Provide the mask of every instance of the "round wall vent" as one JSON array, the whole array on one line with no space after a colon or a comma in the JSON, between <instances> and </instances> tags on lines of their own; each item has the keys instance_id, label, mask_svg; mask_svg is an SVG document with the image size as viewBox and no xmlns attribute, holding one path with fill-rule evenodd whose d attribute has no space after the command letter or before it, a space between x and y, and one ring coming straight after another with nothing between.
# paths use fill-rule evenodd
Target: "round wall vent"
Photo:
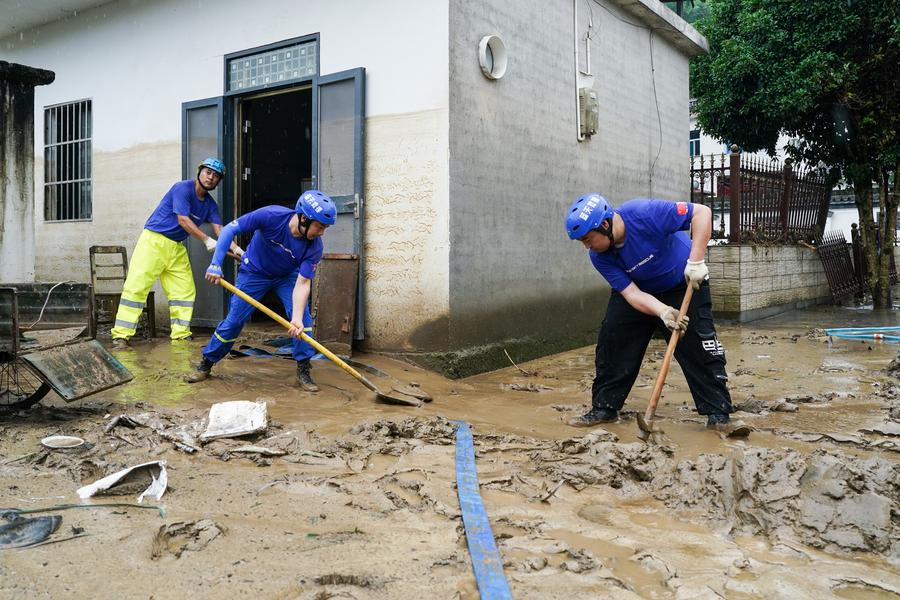
<instances>
[{"instance_id":1,"label":"round wall vent","mask_svg":"<svg viewBox=\"0 0 900 600\"><path fill-rule=\"evenodd\" d=\"M488 78L494 80L500 79L505 74L507 66L507 52L503 41L496 35L487 35L482 38L479 43L479 61L483 74Z\"/></svg>"}]
</instances>

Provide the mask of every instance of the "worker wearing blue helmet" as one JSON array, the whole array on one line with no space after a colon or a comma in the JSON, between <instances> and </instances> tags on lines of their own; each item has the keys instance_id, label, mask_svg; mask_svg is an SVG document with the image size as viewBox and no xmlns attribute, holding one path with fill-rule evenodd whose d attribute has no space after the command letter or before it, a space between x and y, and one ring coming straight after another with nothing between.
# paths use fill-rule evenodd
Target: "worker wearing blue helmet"
<instances>
[{"instance_id":1,"label":"worker wearing blue helmet","mask_svg":"<svg viewBox=\"0 0 900 600\"><path fill-rule=\"evenodd\" d=\"M569 423L574 426L588 426L615 421L638 375L644 354L654 331L679 330L683 333L674 354L685 375L698 412L707 417L707 427L732 436L747 436L750 430L744 424L730 420L732 405L728 389L724 348L717 337L713 320L705 254L711 234L712 211L704 205L651 199L631 199L615 209L600 194L592 193L580 197L571 205L566 215L566 230L570 239L580 241L588 251L590 261L613 289L600 330L595 353L596 372L592 387L592 408ZM685 318L680 320L678 310L688 285L695 290Z\"/></svg>"},{"instance_id":2,"label":"worker wearing blue helmet","mask_svg":"<svg viewBox=\"0 0 900 600\"><path fill-rule=\"evenodd\" d=\"M195 286L186 248L182 242L190 236L200 240L211 253L215 248L216 240L202 231L198 226L209 222L217 236L222 228L221 220L215 199L210 195L225 174L225 166L219 159L211 157L204 160L198 165L196 179L176 182L162 199L147 221L133 251L130 266L120 299L114 326L111 331L114 347L127 347L130 339L134 335L150 289L158 277L167 297L170 316L170 336L172 340L191 339L191 322L195 297ZM238 254L244 252L235 244L231 249Z\"/></svg>"},{"instance_id":3,"label":"worker wearing blue helmet","mask_svg":"<svg viewBox=\"0 0 900 600\"><path fill-rule=\"evenodd\" d=\"M278 206L267 206L243 215L223 228L205 278L215 284L223 275L222 264L234 236L242 233L253 236L242 257L235 286L258 301L271 290L275 291L281 300L292 326L288 333L293 337L293 357L297 362L297 377L302 390L317 393L318 388L311 378L310 359L315 353L314 347L298 338L301 331L312 332L312 319L308 307L312 280L323 253L322 237L328 227L336 222L336 207L327 194L311 189L300 196L294 209ZM254 311L253 306L236 296L231 296L227 317L218 325L209 342L202 352L202 358L196 370L185 378L190 383L202 381L210 375L212 366L228 354L246 322Z\"/></svg>"}]
</instances>

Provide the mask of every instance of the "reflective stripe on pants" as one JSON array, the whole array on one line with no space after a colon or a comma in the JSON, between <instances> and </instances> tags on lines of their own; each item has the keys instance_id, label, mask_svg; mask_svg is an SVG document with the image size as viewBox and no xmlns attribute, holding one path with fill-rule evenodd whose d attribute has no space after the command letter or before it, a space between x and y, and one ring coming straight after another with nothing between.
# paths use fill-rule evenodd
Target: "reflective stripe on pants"
<instances>
[{"instance_id":1,"label":"reflective stripe on pants","mask_svg":"<svg viewBox=\"0 0 900 600\"><path fill-rule=\"evenodd\" d=\"M133 252L116 317L115 325L111 331L112 337L128 339L134 335L150 289L158 276L169 302L171 339L180 339L190 335L190 325L196 292L190 264L185 246L158 233L143 229Z\"/></svg>"},{"instance_id":2,"label":"reflective stripe on pants","mask_svg":"<svg viewBox=\"0 0 900 600\"><path fill-rule=\"evenodd\" d=\"M229 309L226 317L217 327L209 342L203 351L203 356L211 362L216 363L226 356L239 336L243 326L253 313L255 308L234 294L229 301ZM289 321L293 312L292 295L297 276L296 272L286 277L274 279L239 271L236 281L236 287L256 300L261 300L270 290L274 289L282 302ZM315 349L307 343L295 338L293 342L293 358L298 361L308 359L315 355ZM303 317L304 331L310 335L312 328L312 320L307 303L304 309Z\"/></svg>"}]
</instances>

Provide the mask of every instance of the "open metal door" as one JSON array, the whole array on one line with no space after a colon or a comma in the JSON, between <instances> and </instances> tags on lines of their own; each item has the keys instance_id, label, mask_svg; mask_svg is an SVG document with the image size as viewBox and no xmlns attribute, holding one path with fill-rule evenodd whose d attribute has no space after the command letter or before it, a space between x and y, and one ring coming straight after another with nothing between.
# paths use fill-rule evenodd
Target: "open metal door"
<instances>
[{"instance_id":1,"label":"open metal door","mask_svg":"<svg viewBox=\"0 0 900 600\"><path fill-rule=\"evenodd\" d=\"M205 158L212 156L218 157L228 163L224 155L224 117L223 113L224 101L221 97L182 103L182 179L195 179L198 164ZM189 236L185 243L187 247L197 292L191 325L203 327L215 327L224 316L224 292L220 287L208 284L205 280L204 275L210 261L210 255L201 241ZM224 226L232 216L226 201L226 189L232 173L228 172L212 195L217 202ZM200 227L207 235L213 235L212 227L207 224ZM232 265L222 265L227 268Z\"/></svg>"},{"instance_id":2,"label":"open metal door","mask_svg":"<svg viewBox=\"0 0 900 600\"><path fill-rule=\"evenodd\" d=\"M324 238L326 253L355 254L359 259L353 339L364 339L364 273L363 234L364 204L363 198L364 170L365 76L365 68L358 68L320 77L316 81L314 109L314 123L317 128L314 153L315 186L333 199L338 209L337 223L330 228Z\"/></svg>"}]
</instances>

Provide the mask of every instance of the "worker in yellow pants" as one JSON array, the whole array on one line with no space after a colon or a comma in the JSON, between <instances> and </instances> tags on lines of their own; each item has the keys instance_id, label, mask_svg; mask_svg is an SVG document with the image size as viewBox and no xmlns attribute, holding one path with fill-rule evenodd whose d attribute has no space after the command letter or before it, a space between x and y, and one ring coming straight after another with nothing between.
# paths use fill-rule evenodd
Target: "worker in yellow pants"
<instances>
[{"instance_id":1,"label":"worker in yellow pants","mask_svg":"<svg viewBox=\"0 0 900 600\"><path fill-rule=\"evenodd\" d=\"M133 253L128 276L123 289L112 333L114 339L130 338L134 335L150 289L158 276L168 299L171 328L170 338L174 340L191 336L190 326L196 292L191 268L185 244L173 241L159 233L144 228Z\"/></svg>"},{"instance_id":2,"label":"worker in yellow pants","mask_svg":"<svg viewBox=\"0 0 900 600\"><path fill-rule=\"evenodd\" d=\"M125 347L134 335L150 289L158 276L168 299L170 314L171 340L191 339L190 325L195 297L195 286L186 248L182 242L190 235L202 241L210 252L215 250L217 240L207 235L198 227L204 223L211 223L217 237L222 228L220 215L215 200L209 194L218 184L225 172L224 164L219 159L209 158L198 165L197 179L177 182L163 198L146 223L136 245L116 315L115 325L111 331L114 347ZM232 242L230 250L239 256L243 255L243 250Z\"/></svg>"}]
</instances>

